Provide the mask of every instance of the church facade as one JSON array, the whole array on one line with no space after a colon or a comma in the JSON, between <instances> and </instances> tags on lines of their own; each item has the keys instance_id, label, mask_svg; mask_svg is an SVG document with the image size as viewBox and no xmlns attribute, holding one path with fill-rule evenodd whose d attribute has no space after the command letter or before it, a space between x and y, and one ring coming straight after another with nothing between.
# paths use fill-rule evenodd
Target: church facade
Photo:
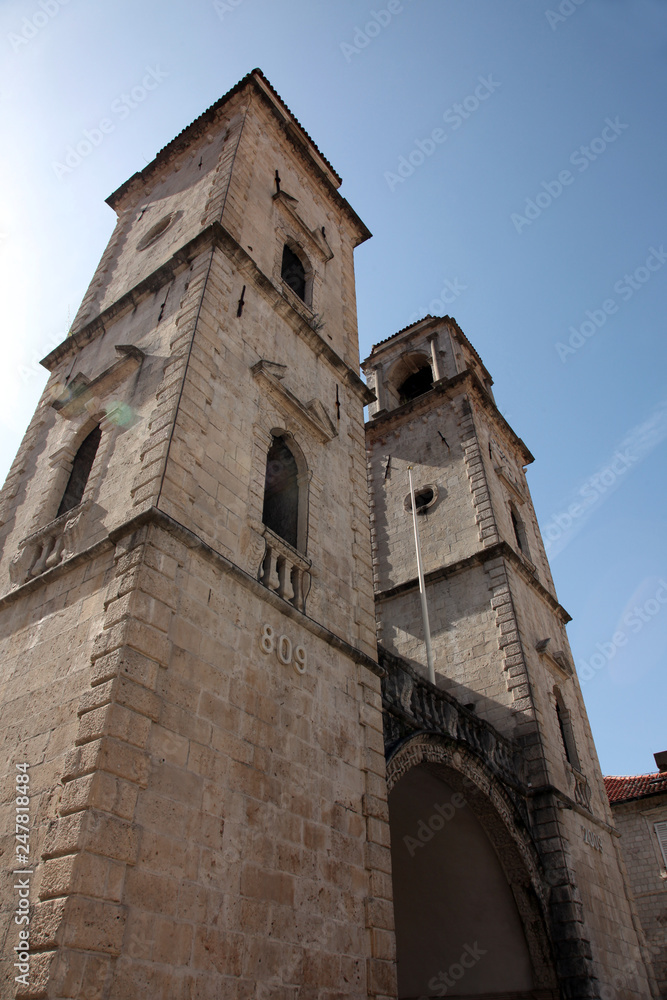
<instances>
[{"instance_id":1,"label":"church facade","mask_svg":"<svg viewBox=\"0 0 667 1000\"><path fill-rule=\"evenodd\" d=\"M51 375L0 497L3 790L3 997L89 1000L255 998L326 1000L399 997L640 998L658 995L627 879L566 634L524 473L532 456L494 406L491 375L453 318L429 316L374 347L359 376L353 250L371 234L339 191L340 178L259 70L254 70L108 199L118 222L66 340L43 361ZM428 681L413 522L419 524L436 681ZM408 488L408 468L415 477L415 518Z\"/></svg>"}]
</instances>

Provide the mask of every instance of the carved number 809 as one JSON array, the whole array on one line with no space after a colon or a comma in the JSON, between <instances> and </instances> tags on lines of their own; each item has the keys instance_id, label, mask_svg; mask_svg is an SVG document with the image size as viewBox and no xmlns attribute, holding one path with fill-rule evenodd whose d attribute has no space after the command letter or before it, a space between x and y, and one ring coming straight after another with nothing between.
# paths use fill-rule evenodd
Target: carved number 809
<instances>
[{"instance_id":1,"label":"carved number 809","mask_svg":"<svg viewBox=\"0 0 667 1000\"><path fill-rule=\"evenodd\" d=\"M299 674L305 674L307 667L307 656L305 648L300 645L294 646L291 640L284 634L276 637L275 631L270 625L265 624L262 629L260 644L261 651L268 655L275 652L280 662L285 665L292 664Z\"/></svg>"}]
</instances>

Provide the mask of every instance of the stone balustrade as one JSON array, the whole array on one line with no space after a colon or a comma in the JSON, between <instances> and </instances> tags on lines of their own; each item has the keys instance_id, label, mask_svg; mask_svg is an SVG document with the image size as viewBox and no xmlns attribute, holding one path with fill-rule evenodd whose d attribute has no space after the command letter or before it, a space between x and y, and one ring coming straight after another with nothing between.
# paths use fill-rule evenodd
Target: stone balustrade
<instances>
[{"instance_id":1,"label":"stone balustrade","mask_svg":"<svg viewBox=\"0 0 667 1000\"><path fill-rule=\"evenodd\" d=\"M75 551L80 531L81 520L89 504L83 503L68 511L31 534L21 541L18 553L10 565L10 577L12 584L18 586L56 566Z\"/></svg>"},{"instance_id":2,"label":"stone balustrade","mask_svg":"<svg viewBox=\"0 0 667 1000\"><path fill-rule=\"evenodd\" d=\"M260 567L259 579L262 584L275 592L284 600L292 604L297 610L304 612L311 581L310 571L311 562L283 539L268 528L264 526L264 537L266 544L266 551Z\"/></svg>"},{"instance_id":3,"label":"stone balustrade","mask_svg":"<svg viewBox=\"0 0 667 1000\"><path fill-rule=\"evenodd\" d=\"M488 723L464 708L448 693L435 687L416 672L407 661L379 647L379 662L387 670L382 682L382 697L385 710L394 721L387 734L390 741L400 739L411 731L429 731L446 736L466 746L481 757L498 778L512 786L523 780L523 764L518 747L499 733Z\"/></svg>"}]
</instances>

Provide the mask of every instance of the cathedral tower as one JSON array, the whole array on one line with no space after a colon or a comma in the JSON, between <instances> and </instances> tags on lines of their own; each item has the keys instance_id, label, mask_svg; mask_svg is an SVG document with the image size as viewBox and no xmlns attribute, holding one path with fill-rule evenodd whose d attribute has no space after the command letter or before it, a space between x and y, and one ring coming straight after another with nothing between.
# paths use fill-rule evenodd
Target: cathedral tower
<instances>
[{"instance_id":1,"label":"cathedral tower","mask_svg":"<svg viewBox=\"0 0 667 1000\"><path fill-rule=\"evenodd\" d=\"M367 433L378 637L388 677L384 685L399 984L399 997L436 991L434 985L476 939L485 953L461 985L475 995L550 996L555 982L564 997L650 997L634 909L626 888L615 830L565 630L569 616L558 602L524 472L533 457L495 406L490 374L454 319L428 316L377 345L362 366L375 393ZM438 691L425 681L426 656L407 469L412 471ZM433 802L446 802L453 789L470 810L451 808L437 856L422 843L440 829ZM433 937L431 911L449 931L449 947Z\"/></svg>"},{"instance_id":2,"label":"cathedral tower","mask_svg":"<svg viewBox=\"0 0 667 1000\"><path fill-rule=\"evenodd\" d=\"M66 341L43 360L51 376L2 493L0 595L5 789L28 800L29 854L15 848L11 797L4 843L13 868L24 862L31 906L27 937L11 919L17 900L10 874L4 894L4 995L84 1000L213 997L371 996L392 995L394 978L379 673L376 655L362 408L371 396L359 377L353 249L371 235L339 192L340 178L257 69L192 124L108 199L119 220ZM20 952L26 970L12 964Z\"/></svg>"}]
</instances>

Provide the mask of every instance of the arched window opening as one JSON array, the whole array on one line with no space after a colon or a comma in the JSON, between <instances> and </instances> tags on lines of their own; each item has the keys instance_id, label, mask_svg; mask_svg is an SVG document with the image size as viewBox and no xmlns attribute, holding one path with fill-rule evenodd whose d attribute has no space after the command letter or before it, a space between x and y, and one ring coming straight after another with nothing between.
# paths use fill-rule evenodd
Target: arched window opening
<instances>
[{"instance_id":1,"label":"arched window opening","mask_svg":"<svg viewBox=\"0 0 667 1000\"><path fill-rule=\"evenodd\" d=\"M560 693L556 688L555 693L557 718L563 746L566 759L570 765L578 771L582 770L581 769L572 726L570 712L566 709Z\"/></svg>"},{"instance_id":2,"label":"arched window opening","mask_svg":"<svg viewBox=\"0 0 667 1000\"><path fill-rule=\"evenodd\" d=\"M283 437L274 437L267 458L263 513L262 520L265 525L295 548L297 548L298 534L299 493L297 464L293 455Z\"/></svg>"},{"instance_id":3,"label":"arched window opening","mask_svg":"<svg viewBox=\"0 0 667 1000\"><path fill-rule=\"evenodd\" d=\"M403 383L399 386L399 398L401 404L408 402L429 391L433 384L433 376L431 366L425 365L407 377Z\"/></svg>"},{"instance_id":4,"label":"arched window opening","mask_svg":"<svg viewBox=\"0 0 667 1000\"><path fill-rule=\"evenodd\" d=\"M299 258L288 245L284 245L281 272L281 277L290 288L305 302L306 294L306 274L303 264Z\"/></svg>"},{"instance_id":5,"label":"arched window opening","mask_svg":"<svg viewBox=\"0 0 667 1000\"><path fill-rule=\"evenodd\" d=\"M98 448L101 436L101 431L98 425L88 435L80 446L73 461L71 473L57 513L57 517L76 507L81 503Z\"/></svg>"},{"instance_id":6,"label":"arched window opening","mask_svg":"<svg viewBox=\"0 0 667 1000\"><path fill-rule=\"evenodd\" d=\"M530 553L524 524L513 506L510 506L511 519L515 537L519 550L530 560Z\"/></svg>"}]
</instances>

